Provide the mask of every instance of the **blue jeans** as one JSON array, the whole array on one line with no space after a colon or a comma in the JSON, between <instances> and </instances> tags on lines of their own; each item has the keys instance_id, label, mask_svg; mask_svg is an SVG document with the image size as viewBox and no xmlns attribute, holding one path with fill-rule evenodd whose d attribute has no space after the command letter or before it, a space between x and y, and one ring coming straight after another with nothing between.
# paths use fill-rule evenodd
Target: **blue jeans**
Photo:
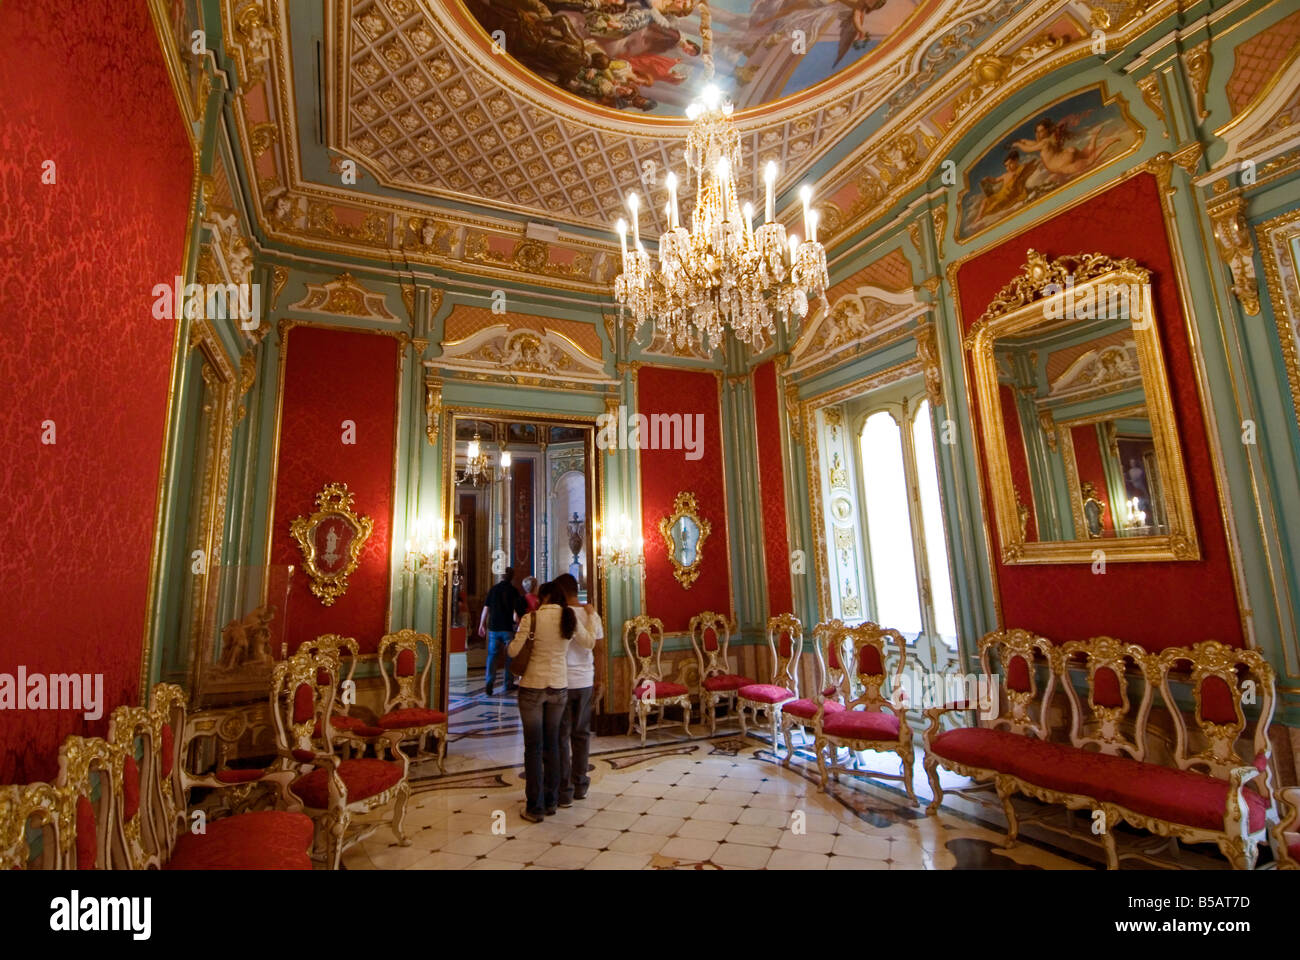
<instances>
[{"instance_id":1,"label":"blue jeans","mask_svg":"<svg viewBox=\"0 0 1300 960\"><path fill-rule=\"evenodd\" d=\"M585 796L590 784L588 773L591 727L593 686L582 688L570 688L567 693L559 737L560 767L560 800L567 802Z\"/></svg>"},{"instance_id":2,"label":"blue jeans","mask_svg":"<svg viewBox=\"0 0 1300 960\"><path fill-rule=\"evenodd\" d=\"M498 657L504 658L506 689L512 689L517 682L509 670L511 659L506 653L509 643L513 640L514 634L509 631L488 631L487 638L487 658L485 666L486 674L486 690L489 694L494 690Z\"/></svg>"},{"instance_id":3,"label":"blue jeans","mask_svg":"<svg viewBox=\"0 0 1300 960\"><path fill-rule=\"evenodd\" d=\"M567 690L562 688L531 688L520 686L518 701L524 737L525 783L526 810L540 816L557 807L561 773L559 736L561 723L568 701Z\"/></svg>"}]
</instances>

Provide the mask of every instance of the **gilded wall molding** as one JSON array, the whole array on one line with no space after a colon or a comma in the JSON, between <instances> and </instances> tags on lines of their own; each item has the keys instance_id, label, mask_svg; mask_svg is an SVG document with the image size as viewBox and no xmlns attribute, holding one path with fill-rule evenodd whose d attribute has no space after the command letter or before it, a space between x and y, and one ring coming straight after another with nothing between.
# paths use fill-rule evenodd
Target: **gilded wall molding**
<instances>
[{"instance_id":1,"label":"gilded wall molding","mask_svg":"<svg viewBox=\"0 0 1300 960\"><path fill-rule=\"evenodd\" d=\"M1229 269L1232 280L1231 290L1247 316L1257 316L1260 311L1258 284L1254 266L1255 245L1251 228L1244 214L1245 200L1240 194L1235 192L1226 197L1209 201L1206 208L1212 224L1215 242L1220 258Z\"/></svg>"},{"instance_id":2,"label":"gilded wall molding","mask_svg":"<svg viewBox=\"0 0 1300 960\"><path fill-rule=\"evenodd\" d=\"M305 296L297 302L289 305L288 309L305 313L330 315L375 320L387 323L400 322L398 318L387 309L385 294L370 290L345 271L332 280L322 284L307 283Z\"/></svg>"},{"instance_id":3,"label":"gilded wall molding","mask_svg":"<svg viewBox=\"0 0 1300 960\"><path fill-rule=\"evenodd\" d=\"M1297 261L1296 250L1300 240L1300 208L1260 223L1256 228L1261 240L1261 254L1270 304L1277 329L1281 352L1292 397L1293 410L1300 423L1300 265Z\"/></svg>"}]
</instances>

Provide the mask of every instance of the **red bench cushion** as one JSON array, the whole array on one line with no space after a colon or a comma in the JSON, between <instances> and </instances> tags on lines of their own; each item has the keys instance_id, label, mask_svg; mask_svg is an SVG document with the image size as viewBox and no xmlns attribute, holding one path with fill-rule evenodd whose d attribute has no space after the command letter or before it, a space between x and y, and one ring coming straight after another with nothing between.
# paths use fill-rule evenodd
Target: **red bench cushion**
<instances>
[{"instance_id":1,"label":"red bench cushion","mask_svg":"<svg viewBox=\"0 0 1300 960\"><path fill-rule=\"evenodd\" d=\"M313 822L305 814L285 811L259 811L240 814L208 822L205 834L184 833L178 837L176 847L165 869L311 869L309 850L313 835Z\"/></svg>"},{"instance_id":2,"label":"red bench cushion","mask_svg":"<svg viewBox=\"0 0 1300 960\"><path fill-rule=\"evenodd\" d=\"M763 703L778 703L795 698L795 693L785 688L771 684L749 684L738 689L738 695L747 700Z\"/></svg>"},{"instance_id":3,"label":"red bench cushion","mask_svg":"<svg viewBox=\"0 0 1300 960\"><path fill-rule=\"evenodd\" d=\"M705 679L702 685L708 691L723 691L736 690L744 686L754 684L753 679L737 675L716 675Z\"/></svg>"},{"instance_id":4,"label":"red bench cushion","mask_svg":"<svg viewBox=\"0 0 1300 960\"><path fill-rule=\"evenodd\" d=\"M899 719L896 714L873 710L846 710L825 718L822 727L824 733L831 736L854 740L897 740L900 732Z\"/></svg>"},{"instance_id":5,"label":"red bench cushion","mask_svg":"<svg viewBox=\"0 0 1300 960\"><path fill-rule=\"evenodd\" d=\"M811 721L817 712L817 705L810 699L803 698L783 704L781 712ZM843 705L833 700L826 700L825 705L825 714L840 712L845 709Z\"/></svg>"},{"instance_id":6,"label":"red bench cushion","mask_svg":"<svg viewBox=\"0 0 1300 960\"><path fill-rule=\"evenodd\" d=\"M688 693L688 687L679 684L662 681L654 681L649 683L644 683L635 689L634 694L635 699L665 699L684 695Z\"/></svg>"},{"instance_id":7,"label":"red bench cushion","mask_svg":"<svg viewBox=\"0 0 1300 960\"><path fill-rule=\"evenodd\" d=\"M981 728L964 728L945 732L934 739L931 748L935 755L961 764L1008 773L1045 788L1117 804L1137 813L1208 830L1222 830L1230 782L1200 773L1086 751L1065 744L1046 742L1006 731ZM1251 832L1264 828L1265 800L1250 787L1245 791Z\"/></svg>"},{"instance_id":8,"label":"red bench cushion","mask_svg":"<svg viewBox=\"0 0 1300 960\"><path fill-rule=\"evenodd\" d=\"M444 723L447 719L447 714L436 710L418 707L411 707L391 711L380 718L377 722L378 726L386 730L433 725Z\"/></svg>"},{"instance_id":9,"label":"red bench cushion","mask_svg":"<svg viewBox=\"0 0 1300 960\"><path fill-rule=\"evenodd\" d=\"M377 795L397 784L402 778L402 768L400 764L369 758L344 760L339 764L338 771L347 791L347 802L351 803ZM293 781L291 789L309 807L316 809L327 809L329 802L327 769L319 768Z\"/></svg>"}]
</instances>

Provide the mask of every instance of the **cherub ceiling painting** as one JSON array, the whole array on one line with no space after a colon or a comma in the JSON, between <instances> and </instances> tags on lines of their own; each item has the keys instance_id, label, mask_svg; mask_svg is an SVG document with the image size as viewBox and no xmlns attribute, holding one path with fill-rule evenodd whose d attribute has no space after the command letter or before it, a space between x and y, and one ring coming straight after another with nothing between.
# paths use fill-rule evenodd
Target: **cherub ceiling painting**
<instances>
[{"instance_id":1,"label":"cherub ceiling painting","mask_svg":"<svg viewBox=\"0 0 1300 960\"><path fill-rule=\"evenodd\" d=\"M703 0L466 0L466 6L488 34L501 42L506 52L534 73L577 96L613 109L661 115L679 116L709 80L710 55L716 83L741 110L773 102L808 89L864 59L912 20L922 0Z\"/></svg>"},{"instance_id":2,"label":"cherub ceiling painting","mask_svg":"<svg viewBox=\"0 0 1300 960\"><path fill-rule=\"evenodd\" d=\"M1119 159L1140 144L1143 130L1130 118L1122 97L1106 98L1103 86L1096 86L1073 94L1026 119L998 140L966 170L967 188L959 200L961 215L957 233L959 239L979 234L1074 181Z\"/></svg>"}]
</instances>

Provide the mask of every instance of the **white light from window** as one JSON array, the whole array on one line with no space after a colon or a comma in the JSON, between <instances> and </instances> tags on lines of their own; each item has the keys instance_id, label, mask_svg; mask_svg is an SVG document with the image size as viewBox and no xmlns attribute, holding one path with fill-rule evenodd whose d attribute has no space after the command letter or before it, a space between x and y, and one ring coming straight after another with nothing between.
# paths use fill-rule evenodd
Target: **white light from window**
<instances>
[{"instance_id":1,"label":"white light from window","mask_svg":"<svg viewBox=\"0 0 1300 960\"><path fill-rule=\"evenodd\" d=\"M926 399L918 408L913 426L913 438L917 466L919 495L923 523L935 627L941 639L951 647L957 648L957 636L948 557L945 539L930 408Z\"/></svg>"},{"instance_id":2,"label":"white light from window","mask_svg":"<svg viewBox=\"0 0 1300 960\"><path fill-rule=\"evenodd\" d=\"M901 436L899 426L889 413L880 411L867 418L860 439L866 501L865 506L875 599L874 619L879 624L897 629L909 637L916 636L922 628Z\"/></svg>"}]
</instances>

